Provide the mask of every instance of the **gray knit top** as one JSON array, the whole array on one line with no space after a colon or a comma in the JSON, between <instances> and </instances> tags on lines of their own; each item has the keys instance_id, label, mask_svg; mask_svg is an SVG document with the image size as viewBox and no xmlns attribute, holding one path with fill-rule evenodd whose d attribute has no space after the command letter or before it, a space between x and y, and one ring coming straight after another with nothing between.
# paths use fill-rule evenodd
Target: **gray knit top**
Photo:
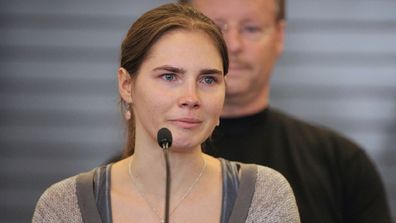
<instances>
[{"instance_id":1,"label":"gray knit top","mask_svg":"<svg viewBox=\"0 0 396 223\"><path fill-rule=\"evenodd\" d=\"M253 196L247 207L247 216L245 220L246 223L299 223L300 219L294 195L290 186L286 179L279 173L274 170L267 167L257 166L256 179L255 186L252 185ZM32 221L32 223L51 223L55 222L82 223L84 222L77 195L76 184L77 186L77 176L73 176L57 183L47 189L40 198L36 206ZM246 165L238 163L240 166Z\"/></svg>"}]
</instances>

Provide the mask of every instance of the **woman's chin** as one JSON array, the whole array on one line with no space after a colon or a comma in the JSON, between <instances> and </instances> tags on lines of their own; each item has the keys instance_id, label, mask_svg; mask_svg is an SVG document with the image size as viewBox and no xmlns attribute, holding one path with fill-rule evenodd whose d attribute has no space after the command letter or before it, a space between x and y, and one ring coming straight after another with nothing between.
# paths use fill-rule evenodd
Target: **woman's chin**
<instances>
[{"instance_id":1,"label":"woman's chin","mask_svg":"<svg viewBox=\"0 0 396 223\"><path fill-rule=\"evenodd\" d=\"M191 152L195 150L197 150L201 148L201 145L199 144L194 144L190 142L174 142L170 148L172 152Z\"/></svg>"}]
</instances>

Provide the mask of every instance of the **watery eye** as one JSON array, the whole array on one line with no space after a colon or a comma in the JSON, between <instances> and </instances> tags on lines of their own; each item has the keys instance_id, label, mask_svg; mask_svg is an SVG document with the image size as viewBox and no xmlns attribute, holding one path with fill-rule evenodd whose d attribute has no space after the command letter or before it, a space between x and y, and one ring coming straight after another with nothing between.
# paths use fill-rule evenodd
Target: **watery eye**
<instances>
[{"instance_id":1,"label":"watery eye","mask_svg":"<svg viewBox=\"0 0 396 223\"><path fill-rule=\"evenodd\" d=\"M204 77L203 77L202 81L206 84L210 85L215 83L216 82L216 78L211 76L206 76Z\"/></svg>"},{"instance_id":2,"label":"watery eye","mask_svg":"<svg viewBox=\"0 0 396 223\"><path fill-rule=\"evenodd\" d=\"M175 74L169 74L171 73L162 75L162 78L167 81L171 81L175 80Z\"/></svg>"}]
</instances>

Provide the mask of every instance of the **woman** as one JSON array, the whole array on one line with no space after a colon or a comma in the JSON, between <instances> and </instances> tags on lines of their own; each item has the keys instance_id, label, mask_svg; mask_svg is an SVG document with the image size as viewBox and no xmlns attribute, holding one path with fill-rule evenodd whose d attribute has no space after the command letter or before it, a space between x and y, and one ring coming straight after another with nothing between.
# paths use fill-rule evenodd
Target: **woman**
<instances>
[{"instance_id":1,"label":"woman","mask_svg":"<svg viewBox=\"0 0 396 223\"><path fill-rule=\"evenodd\" d=\"M266 167L242 164L214 158L202 153L201 145L210 135L214 128L219 122L225 95L225 75L228 69L228 57L225 43L220 32L211 20L188 6L176 4L168 4L147 12L133 24L122 44L121 51L121 65L118 71L119 90L123 109L128 127L128 140L124 159L118 162L97 168L89 172L63 180L47 189L38 202L32 222L138 222L152 223L164 222L165 176L163 153L157 142L157 131L165 126L172 132L173 140L170 150L171 183L169 217L171 222L299 222L298 210L290 186L280 174Z\"/></svg>"}]
</instances>

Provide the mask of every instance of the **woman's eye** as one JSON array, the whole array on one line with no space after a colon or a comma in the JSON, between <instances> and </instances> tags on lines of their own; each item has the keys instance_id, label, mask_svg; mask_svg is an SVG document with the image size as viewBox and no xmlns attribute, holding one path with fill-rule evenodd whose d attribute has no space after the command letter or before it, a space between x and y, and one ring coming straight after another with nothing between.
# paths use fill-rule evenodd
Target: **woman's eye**
<instances>
[{"instance_id":1,"label":"woman's eye","mask_svg":"<svg viewBox=\"0 0 396 223\"><path fill-rule=\"evenodd\" d=\"M174 81L176 79L176 75L171 73L166 73L168 74L163 74L162 76L162 80L163 79L167 81Z\"/></svg>"},{"instance_id":2,"label":"woman's eye","mask_svg":"<svg viewBox=\"0 0 396 223\"><path fill-rule=\"evenodd\" d=\"M217 82L217 79L215 77L211 76L205 76L202 78L202 82L204 82L206 84L211 85Z\"/></svg>"}]
</instances>

